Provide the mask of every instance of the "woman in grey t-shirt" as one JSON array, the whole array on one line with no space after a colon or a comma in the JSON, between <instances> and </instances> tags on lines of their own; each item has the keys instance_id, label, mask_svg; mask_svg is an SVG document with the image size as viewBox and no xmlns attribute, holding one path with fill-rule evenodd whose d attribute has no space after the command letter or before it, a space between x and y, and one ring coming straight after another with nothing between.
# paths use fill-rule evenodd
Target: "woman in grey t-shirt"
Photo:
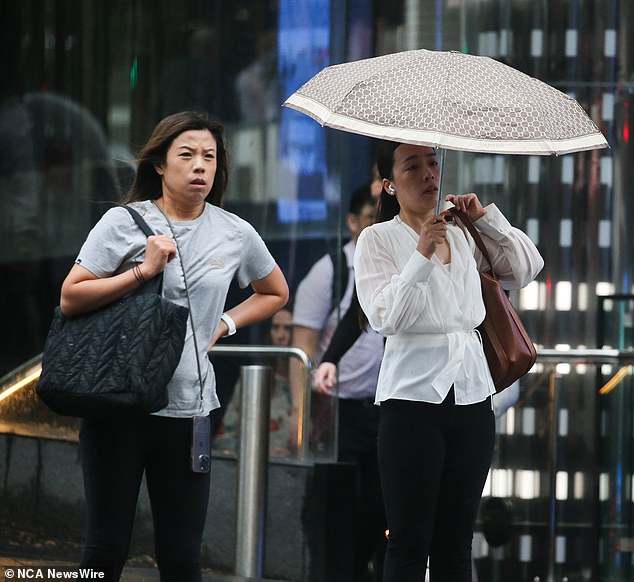
<instances>
[{"instance_id":1,"label":"woman in grey t-shirt","mask_svg":"<svg viewBox=\"0 0 634 582\"><path fill-rule=\"evenodd\" d=\"M221 208L227 180L227 159L222 126L215 118L201 113L181 112L161 120L140 152L134 184L124 201L139 211L156 235L146 238L125 208L113 208L106 213L89 234L62 287L60 307L67 317L86 313L135 291L142 283L163 272L163 297L190 308L191 314L181 359L168 386L169 404L157 413L133 420L119 419L115 422L84 419L80 433L80 445L87 509L87 536L81 566L105 572L107 580L118 580L126 561L141 479L145 473L154 521L156 557L163 581L201 581L201 542L208 502L210 480L208 472L193 472L190 457L193 418L207 419L211 410L219 407L213 369L206 352L222 337L234 333L236 329L268 318L285 304L288 298L287 282L259 235L247 222ZM223 310L230 283L235 276L242 287L251 286L253 295L223 314Z\"/></svg>"}]
</instances>

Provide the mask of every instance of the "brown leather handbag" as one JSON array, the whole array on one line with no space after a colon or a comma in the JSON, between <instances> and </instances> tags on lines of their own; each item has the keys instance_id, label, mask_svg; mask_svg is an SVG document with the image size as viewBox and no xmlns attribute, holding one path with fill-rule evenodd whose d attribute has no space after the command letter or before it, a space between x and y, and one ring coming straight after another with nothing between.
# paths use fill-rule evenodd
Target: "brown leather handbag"
<instances>
[{"instance_id":1,"label":"brown leather handbag","mask_svg":"<svg viewBox=\"0 0 634 582\"><path fill-rule=\"evenodd\" d=\"M494 273L491 260L485 245L468 215L452 207L451 211L467 229L489 265L490 272L480 272L482 294L486 310L485 319L478 328L493 381L497 392L502 391L528 372L536 361L536 351L534 345L509 299Z\"/></svg>"}]
</instances>

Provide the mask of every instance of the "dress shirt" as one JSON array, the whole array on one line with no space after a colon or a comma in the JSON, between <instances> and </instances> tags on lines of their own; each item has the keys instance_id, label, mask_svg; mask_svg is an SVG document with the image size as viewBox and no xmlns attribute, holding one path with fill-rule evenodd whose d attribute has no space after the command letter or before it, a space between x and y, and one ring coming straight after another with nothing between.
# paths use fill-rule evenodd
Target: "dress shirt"
<instances>
[{"instance_id":1,"label":"dress shirt","mask_svg":"<svg viewBox=\"0 0 634 582\"><path fill-rule=\"evenodd\" d=\"M354 285L353 255L355 251L355 244L351 240L343 247L349 271L347 287L343 293L339 309L332 309L332 286L335 269L330 255L324 255L311 269L300 283L295 294L293 314L293 324L320 331L316 353L312 356L315 363L320 362L323 354L329 344L338 322L338 310L343 314L348 309L353 295ZM367 332L361 333L352 346L343 356L339 362L338 389L338 397L357 399L374 398L383 348L383 338L370 328Z\"/></svg>"},{"instance_id":2,"label":"dress shirt","mask_svg":"<svg viewBox=\"0 0 634 582\"><path fill-rule=\"evenodd\" d=\"M443 402L453 384L456 404L470 404L483 401L495 392L477 328L485 316L478 269L489 268L470 235L456 224L447 224L447 240L451 253L450 263L445 265L435 255L429 260L416 250L419 237L417 232L397 216L391 220L364 229L358 241L354 261L358 298L372 328L387 338L377 386L376 404L391 398L435 403ZM511 225L495 205L486 206L486 214L473 223L480 232L491 258L495 272L506 290L521 288L531 281L543 267L543 259L528 236Z\"/></svg>"}]
</instances>

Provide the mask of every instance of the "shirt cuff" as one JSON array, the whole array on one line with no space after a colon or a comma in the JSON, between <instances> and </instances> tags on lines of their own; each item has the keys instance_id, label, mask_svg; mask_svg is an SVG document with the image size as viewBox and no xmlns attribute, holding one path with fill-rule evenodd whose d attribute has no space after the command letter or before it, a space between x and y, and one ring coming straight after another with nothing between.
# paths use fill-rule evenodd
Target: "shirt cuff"
<instances>
[{"instance_id":1,"label":"shirt cuff","mask_svg":"<svg viewBox=\"0 0 634 582\"><path fill-rule=\"evenodd\" d=\"M486 214L474 222L474 224L478 230L488 237L494 240L500 240L506 237L512 229L512 226L506 218L493 202L485 207Z\"/></svg>"},{"instance_id":2,"label":"shirt cuff","mask_svg":"<svg viewBox=\"0 0 634 582\"><path fill-rule=\"evenodd\" d=\"M414 251L411 256L400 275L403 280L408 284L413 286L418 283L427 283L434 268L434 263L417 251Z\"/></svg>"}]
</instances>

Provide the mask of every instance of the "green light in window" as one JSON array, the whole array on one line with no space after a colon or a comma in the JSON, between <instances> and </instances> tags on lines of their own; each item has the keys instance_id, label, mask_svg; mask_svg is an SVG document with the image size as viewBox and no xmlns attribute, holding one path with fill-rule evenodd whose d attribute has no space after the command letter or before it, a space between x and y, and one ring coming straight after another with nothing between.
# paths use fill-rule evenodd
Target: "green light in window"
<instances>
[{"instance_id":1,"label":"green light in window","mask_svg":"<svg viewBox=\"0 0 634 582\"><path fill-rule=\"evenodd\" d=\"M130 71L130 87L133 91L134 90L137 84L138 78L138 61L137 57L135 57L132 64Z\"/></svg>"}]
</instances>

